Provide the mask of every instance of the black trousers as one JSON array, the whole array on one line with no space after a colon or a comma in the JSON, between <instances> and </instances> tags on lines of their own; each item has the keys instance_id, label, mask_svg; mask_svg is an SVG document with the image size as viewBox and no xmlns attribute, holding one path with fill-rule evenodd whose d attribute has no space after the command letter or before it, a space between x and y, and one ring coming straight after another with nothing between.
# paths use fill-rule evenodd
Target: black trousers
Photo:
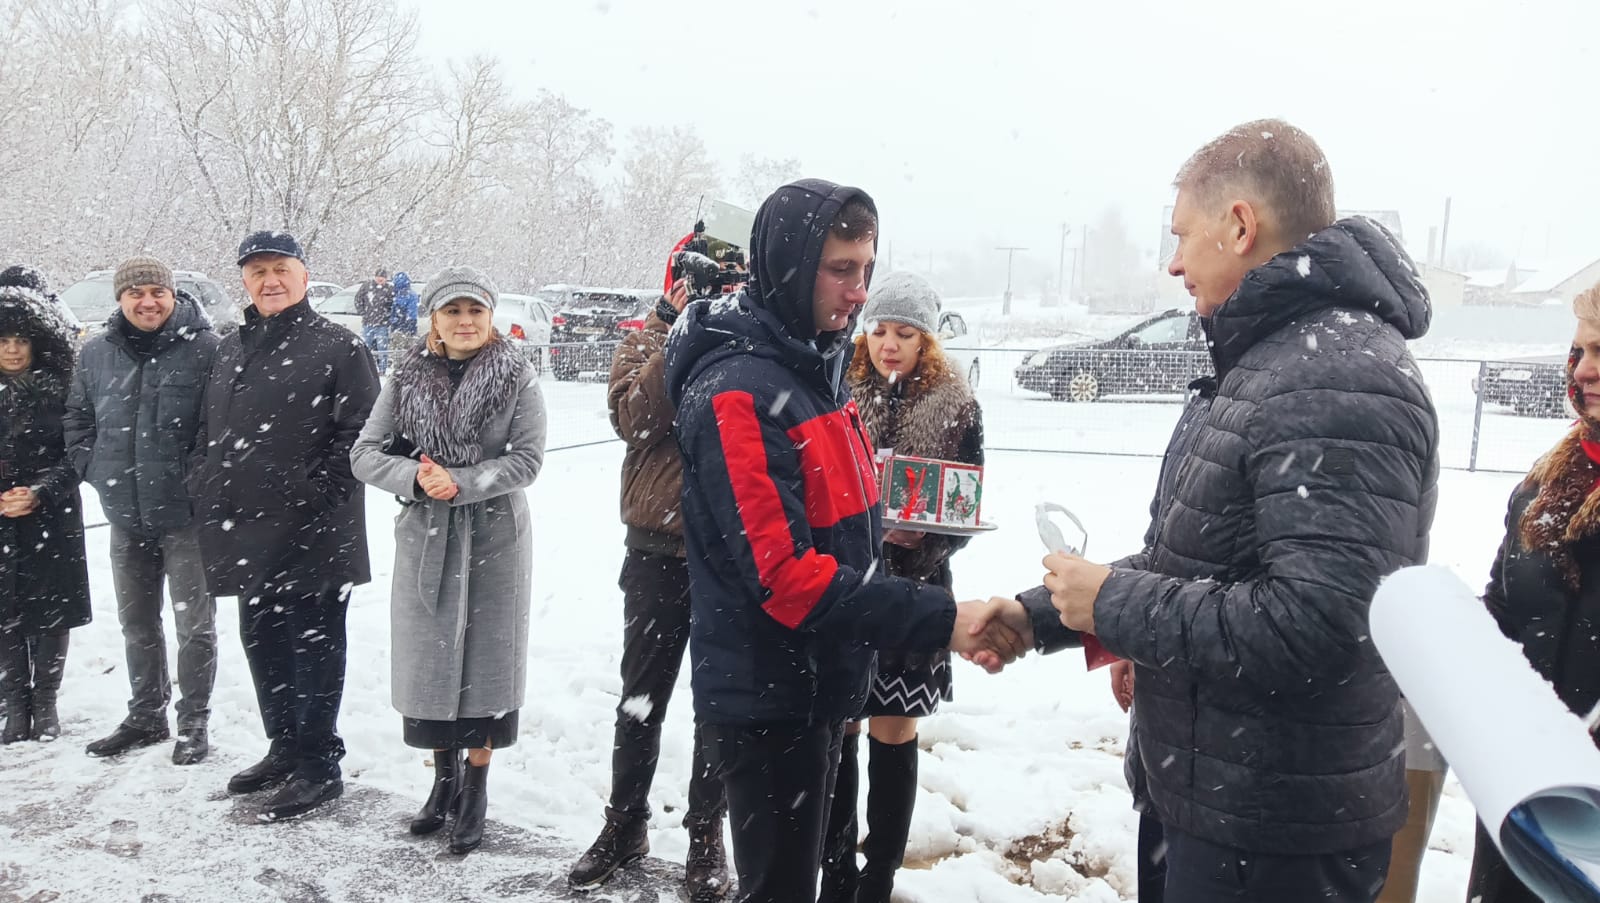
<instances>
[{"instance_id":1,"label":"black trousers","mask_svg":"<svg viewBox=\"0 0 1600 903\"><path fill-rule=\"evenodd\" d=\"M1387 877L1391 840L1341 852L1317 855L1278 855L1257 853L1225 847L1163 825L1166 848L1166 868L1165 903L1284 903L1288 901L1315 901L1319 903L1374 903Z\"/></svg>"},{"instance_id":2,"label":"black trousers","mask_svg":"<svg viewBox=\"0 0 1600 903\"><path fill-rule=\"evenodd\" d=\"M1166 844L1163 827L1146 801L1145 807L1140 813L1137 838L1137 903L1163 903L1167 870L1166 861Z\"/></svg>"},{"instance_id":3,"label":"black trousers","mask_svg":"<svg viewBox=\"0 0 1600 903\"><path fill-rule=\"evenodd\" d=\"M753 727L706 724L704 731L714 771L720 776L726 791L739 893L737 903L815 903L823 837L839 762L844 723L790 722Z\"/></svg>"},{"instance_id":4,"label":"black trousers","mask_svg":"<svg viewBox=\"0 0 1600 903\"><path fill-rule=\"evenodd\" d=\"M622 692L615 723L610 808L617 814L632 818L649 819L648 796L659 760L662 726L688 643L690 610L689 577L686 562L681 558L628 549L618 583L624 594L624 644L621 662ZM703 733L697 722L685 822L720 820L726 809L721 781L713 775L706 761Z\"/></svg>"},{"instance_id":5,"label":"black trousers","mask_svg":"<svg viewBox=\"0 0 1600 903\"><path fill-rule=\"evenodd\" d=\"M339 761L346 751L337 731L337 719L342 697L347 655L346 620L348 596L336 587L309 595L240 597L240 631L266 733L275 755L291 756L297 763L294 777L324 782L340 776Z\"/></svg>"}]
</instances>

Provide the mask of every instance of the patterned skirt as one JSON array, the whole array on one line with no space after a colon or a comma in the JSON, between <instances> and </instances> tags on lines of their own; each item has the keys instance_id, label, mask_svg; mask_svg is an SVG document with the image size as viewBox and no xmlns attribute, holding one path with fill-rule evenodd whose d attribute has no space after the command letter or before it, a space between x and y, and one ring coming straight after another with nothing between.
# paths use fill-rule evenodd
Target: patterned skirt
<instances>
[{"instance_id":1,"label":"patterned skirt","mask_svg":"<svg viewBox=\"0 0 1600 903\"><path fill-rule=\"evenodd\" d=\"M875 676L863 715L922 718L934 714L940 702L952 700L953 696L949 651L933 653L880 652Z\"/></svg>"}]
</instances>

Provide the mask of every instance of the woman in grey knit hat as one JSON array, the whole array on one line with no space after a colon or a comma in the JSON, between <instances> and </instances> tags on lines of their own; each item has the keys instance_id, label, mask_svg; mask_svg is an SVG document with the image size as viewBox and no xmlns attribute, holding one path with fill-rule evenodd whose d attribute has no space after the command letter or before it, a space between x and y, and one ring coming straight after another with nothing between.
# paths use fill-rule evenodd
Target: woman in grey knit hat
<instances>
[{"instance_id":1,"label":"woman in grey knit hat","mask_svg":"<svg viewBox=\"0 0 1600 903\"><path fill-rule=\"evenodd\" d=\"M492 750L514 744L524 697L531 588L531 519L524 492L541 469L546 433L545 407L528 360L491 325L498 294L486 276L471 267L448 267L432 277L419 303L432 322L425 341L408 349L395 365L351 454L352 470L360 480L396 495L404 506L397 520L391 607L393 704L402 716L405 743L433 751L435 777L430 795L409 829L417 835L438 831L454 813L449 849L465 854L481 843L487 803L487 776Z\"/></svg>"},{"instance_id":2,"label":"woman in grey knit hat","mask_svg":"<svg viewBox=\"0 0 1600 903\"><path fill-rule=\"evenodd\" d=\"M876 279L861 317L864 327L845 378L875 448L901 454L983 465L983 439L980 407L959 368L946 358L935 333L942 302L933 287L912 272L896 271ZM865 866L858 871L856 861L859 727L853 724L845 737L825 841L821 902L887 903L905 850L917 786L917 720L933 714L952 695L949 653L878 652L878 666L865 712L870 718ZM950 588L952 581L948 558L968 541L962 537L892 529L885 534L884 559L888 573Z\"/></svg>"}]
</instances>

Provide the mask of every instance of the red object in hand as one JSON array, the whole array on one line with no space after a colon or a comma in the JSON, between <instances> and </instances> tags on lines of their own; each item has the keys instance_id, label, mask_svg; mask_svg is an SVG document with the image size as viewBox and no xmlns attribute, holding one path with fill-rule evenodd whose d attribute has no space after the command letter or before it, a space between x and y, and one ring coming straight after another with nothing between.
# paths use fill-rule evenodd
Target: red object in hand
<instances>
[{"instance_id":1,"label":"red object in hand","mask_svg":"<svg viewBox=\"0 0 1600 903\"><path fill-rule=\"evenodd\" d=\"M1114 663L1121 660L1119 657L1109 652L1093 634L1082 633L1083 649L1085 654L1087 669L1091 671Z\"/></svg>"}]
</instances>

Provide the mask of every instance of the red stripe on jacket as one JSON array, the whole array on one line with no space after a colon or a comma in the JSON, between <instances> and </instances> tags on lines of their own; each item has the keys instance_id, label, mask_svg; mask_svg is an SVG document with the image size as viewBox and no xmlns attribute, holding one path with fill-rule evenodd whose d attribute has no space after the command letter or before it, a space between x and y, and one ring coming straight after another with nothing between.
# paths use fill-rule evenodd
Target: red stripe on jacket
<instances>
[{"instance_id":1,"label":"red stripe on jacket","mask_svg":"<svg viewBox=\"0 0 1600 903\"><path fill-rule=\"evenodd\" d=\"M807 519L813 529L831 528L841 521L864 513L879 500L877 478L872 468L872 457L855 404L852 400L841 410L810 419L786 432L800 452Z\"/></svg>"},{"instance_id":2,"label":"red stripe on jacket","mask_svg":"<svg viewBox=\"0 0 1600 903\"><path fill-rule=\"evenodd\" d=\"M772 618L794 630L820 601L838 570L838 561L810 546L796 557L796 546L779 492L768 469L767 450L752 396L745 392L723 392L714 397L713 406L730 483L762 587L771 594L762 607ZM812 472L820 467L825 474L827 467L816 462L836 460L838 452L827 450L841 439L848 441L849 432L836 432L823 428L810 435L813 440L800 449L809 522L814 491ZM790 432L805 431L807 423ZM808 464L807 448L819 446L811 452Z\"/></svg>"}]
</instances>

